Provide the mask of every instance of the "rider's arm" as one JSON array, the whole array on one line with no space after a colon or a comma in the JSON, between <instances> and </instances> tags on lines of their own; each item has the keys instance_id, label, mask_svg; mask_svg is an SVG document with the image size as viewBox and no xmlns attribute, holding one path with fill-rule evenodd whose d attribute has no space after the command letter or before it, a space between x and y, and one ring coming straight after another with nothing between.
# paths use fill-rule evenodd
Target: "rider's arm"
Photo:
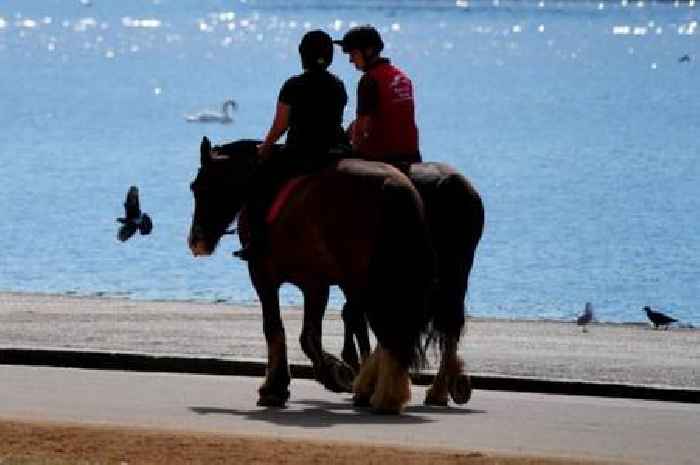
<instances>
[{"instance_id":1,"label":"rider's arm","mask_svg":"<svg viewBox=\"0 0 700 465\"><path fill-rule=\"evenodd\" d=\"M278 101L274 118L271 126L262 144L259 146L258 151L260 155L265 156L269 154L271 148L287 130L289 126L289 122L290 106L280 101Z\"/></svg>"},{"instance_id":2,"label":"rider's arm","mask_svg":"<svg viewBox=\"0 0 700 465\"><path fill-rule=\"evenodd\" d=\"M350 131L351 144L354 152L362 152L362 145L369 135L370 125L370 115L357 115L356 120L352 124Z\"/></svg>"},{"instance_id":3,"label":"rider's arm","mask_svg":"<svg viewBox=\"0 0 700 465\"><path fill-rule=\"evenodd\" d=\"M371 132L371 115L377 111L378 105L378 87L377 82L366 74L360 80L358 84L358 91L357 116L355 120L350 134L352 147L355 152L362 152L362 145L369 136Z\"/></svg>"}]
</instances>

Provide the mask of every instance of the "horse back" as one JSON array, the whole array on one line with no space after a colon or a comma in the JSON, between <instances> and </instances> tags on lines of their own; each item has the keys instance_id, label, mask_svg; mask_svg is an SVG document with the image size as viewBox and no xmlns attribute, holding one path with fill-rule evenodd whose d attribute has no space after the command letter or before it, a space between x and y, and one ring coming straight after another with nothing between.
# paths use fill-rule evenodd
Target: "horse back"
<instances>
[{"instance_id":1,"label":"horse back","mask_svg":"<svg viewBox=\"0 0 700 465\"><path fill-rule=\"evenodd\" d=\"M366 277L378 253L389 253L386 245L392 237L396 241L417 243L416 247L428 240L425 236L425 216L420 196L409 179L398 170L384 163L345 158L316 173L307 175L280 209L274 222L269 226L278 250L273 255L280 266L290 270L302 264L307 268L315 268L319 275L326 275L334 285L345 281L352 287L361 287L367 284L357 282L358 277Z\"/></svg>"},{"instance_id":2,"label":"horse back","mask_svg":"<svg viewBox=\"0 0 700 465\"><path fill-rule=\"evenodd\" d=\"M411 165L408 175L419 193L425 205L427 221L437 245L442 244L450 249L453 253L464 247L473 251L476 247L483 231L484 223L484 209L482 200L477 191L465 176L447 164L436 162L425 162Z\"/></svg>"}]
</instances>

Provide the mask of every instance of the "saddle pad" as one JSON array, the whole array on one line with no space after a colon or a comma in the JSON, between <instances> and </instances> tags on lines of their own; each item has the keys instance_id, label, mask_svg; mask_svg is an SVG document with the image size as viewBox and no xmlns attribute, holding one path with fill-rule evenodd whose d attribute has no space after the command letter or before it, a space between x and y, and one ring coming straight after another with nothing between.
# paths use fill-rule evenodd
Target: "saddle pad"
<instances>
[{"instance_id":1,"label":"saddle pad","mask_svg":"<svg viewBox=\"0 0 700 465\"><path fill-rule=\"evenodd\" d=\"M295 190L308 176L301 176L299 177L295 177L285 182L280 189L274 199L267 213L266 220L267 224L272 224L276 219L283 207L287 202Z\"/></svg>"}]
</instances>

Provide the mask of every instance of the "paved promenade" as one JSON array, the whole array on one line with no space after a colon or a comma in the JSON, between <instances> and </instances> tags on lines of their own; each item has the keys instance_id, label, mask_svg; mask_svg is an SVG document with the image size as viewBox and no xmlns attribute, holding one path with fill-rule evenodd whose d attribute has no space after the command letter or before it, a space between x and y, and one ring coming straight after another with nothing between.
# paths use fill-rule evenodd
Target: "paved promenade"
<instances>
[{"instance_id":1,"label":"paved promenade","mask_svg":"<svg viewBox=\"0 0 700 465\"><path fill-rule=\"evenodd\" d=\"M266 352L259 308L188 302L142 302L123 299L87 298L47 295L0 293L0 347L79 349L264 360ZM475 319L470 321L461 349L470 371L476 373L668 386L700 389L700 331L683 329L656 332L645 325L592 325L587 334L571 322L536 322ZM291 362L308 363L298 344L302 312L298 308L283 310ZM337 312L330 311L324 323L324 344L331 352L339 353L342 342L342 323Z\"/></svg>"},{"instance_id":2,"label":"paved promenade","mask_svg":"<svg viewBox=\"0 0 700 465\"><path fill-rule=\"evenodd\" d=\"M330 393L311 380L293 380L289 408L282 410L256 407L257 387L262 380L255 378L146 373L10 366L0 366L2 389L0 419L62 422L230 434L251 436L308 439L319 441L347 441L466 451L495 452L508 454L573 457L655 465L695 465L700 454L700 406L693 404L481 391L475 391L471 401L463 408L434 408L421 405L424 389L414 386L413 399L403 416L380 416L352 407L349 396Z\"/></svg>"}]
</instances>

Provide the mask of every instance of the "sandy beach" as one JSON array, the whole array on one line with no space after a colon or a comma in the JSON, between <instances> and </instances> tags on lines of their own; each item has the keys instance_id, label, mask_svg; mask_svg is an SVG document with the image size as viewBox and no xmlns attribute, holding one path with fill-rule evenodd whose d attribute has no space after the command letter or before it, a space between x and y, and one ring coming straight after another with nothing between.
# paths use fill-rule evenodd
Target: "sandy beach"
<instances>
[{"instance_id":1,"label":"sandy beach","mask_svg":"<svg viewBox=\"0 0 700 465\"><path fill-rule=\"evenodd\" d=\"M264 359L266 355L260 308L211 303L172 301L139 301L124 299L12 293L0 293L0 347L93 349L109 351L206 356L228 358ZM656 331L643 324L593 324L585 334L572 322L550 321L519 321L488 319L470 319L461 349L470 372L477 373L696 388L700 387L700 331L675 328L665 331ZM298 343L302 314L300 308L285 308L283 312L291 362L307 363ZM329 311L324 323L324 344L330 352L339 353L342 343L342 322L337 311Z\"/></svg>"},{"instance_id":2,"label":"sandy beach","mask_svg":"<svg viewBox=\"0 0 700 465\"><path fill-rule=\"evenodd\" d=\"M247 436L241 436L149 430L141 428L89 427L73 424L10 422L0 422L0 435L3 439L0 449L0 463L7 465L64 465L80 463L99 464L164 465L199 464L277 464L292 465L327 464L344 465L367 464L398 465L609 465L624 463L619 461L508 455L478 452L444 451L403 447L381 446L333 441L318 441L265 438L258 439Z\"/></svg>"}]
</instances>

